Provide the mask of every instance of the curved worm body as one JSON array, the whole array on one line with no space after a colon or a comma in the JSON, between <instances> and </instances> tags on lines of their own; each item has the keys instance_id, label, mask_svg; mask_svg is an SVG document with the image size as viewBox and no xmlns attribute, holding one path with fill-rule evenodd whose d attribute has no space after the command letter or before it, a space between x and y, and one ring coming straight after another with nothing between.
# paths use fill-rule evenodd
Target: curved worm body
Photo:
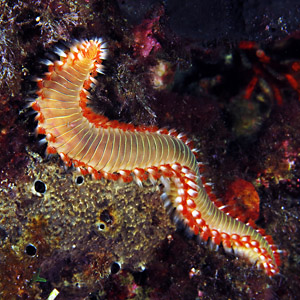
<instances>
[{"instance_id":1,"label":"curved worm body","mask_svg":"<svg viewBox=\"0 0 300 300\"><path fill-rule=\"evenodd\" d=\"M185 136L165 129L159 130L154 127L135 127L129 124L124 124L109 120L105 117L94 113L87 105L88 89L94 80L93 76L102 70L101 62L105 55L106 51L100 39L75 43L68 52L58 50L61 60L54 63L47 61L49 72L45 74L45 78L37 80L39 88L38 97L31 105L38 113L38 133L45 134L48 142L47 152L52 153L58 152L67 165L74 164L84 174L90 173L97 179L103 177L114 180L120 179L127 183L134 178L139 182L148 179L157 180L163 176L171 183L166 192L169 199L181 218L188 226L193 233L200 236L205 241L209 239L216 245L222 243L224 248L229 251L233 250L237 255L244 256L261 268L270 276L279 272L278 266L280 261L278 252L270 236L266 236L263 230L255 229L231 217L216 207L207 194L205 187L210 188L204 183L190 142Z\"/></svg>"}]
</instances>

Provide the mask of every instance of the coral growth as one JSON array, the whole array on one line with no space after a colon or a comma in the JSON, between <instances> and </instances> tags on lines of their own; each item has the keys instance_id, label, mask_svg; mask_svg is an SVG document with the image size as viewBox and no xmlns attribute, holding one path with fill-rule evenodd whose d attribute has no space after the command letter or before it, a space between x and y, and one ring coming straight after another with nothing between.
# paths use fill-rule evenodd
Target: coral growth
<instances>
[{"instance_id":1,"label":"coral growth","mask_svg":"<svg viewBox=\"0 0 300 300\"><path fill-rule=\"evenodd\" d=\"M55 159L47 163L31 158L31 162L28 166L26 171L27 175L19 182L15 182L15 193L13 198L9 198L9 190L1 193L1 212L5 214L0 223L7 236L12 237L21 231L21 237L9 247L5 246L6 251L10 251L9 255L3 252L4 257L1 277L2 291L6 285L5 295L11 295L13 288L20 288L20 297L26 287L26 294L34 292L25 283L30 281L34 271L40 268L41 272L41 277L55 281L56 288L63 289L64 281L68 281L71 285L86 286L90 289L102 278L106 278L110 274L111 266L114 261L119 262L122 268L129 268L139 272L151 258L157 245L163 240L169 230L173 228L156 191L151 184L145 184L142 190L133 184L121 184L103 181L99 182L85 176L83 184L78 178L78 174L69 171L65 172ZM25 261L21 260L25 256L24 250L29 243L35 246L37 253L34 265L25 269L26 273L22 271ZM21 279L16 281L10 279L20 277L10 274L13 270L19 274ZM71 257L68 264L59 260L65 257ZM43 219L36 217L37 211L42 215ZM68 265L74 264L74 269L70 271ZM4 268L8 264L12 265L11 269ZM17 209L17 205L22 207Z\"/></svg>"},{"instance_id":2,"label":"coral growth","mask_svg":"<svg viewBox=\"0 0 300 300\"><path fill-rule=\"evenodd\" d=\"M48 224L46 219L42 216L29 219L25 226L22 229L22 236L12 245L5 243L1 250L0 257L0 290L2 299L27 299L34 295L37 297L41 295L41 290L38 285L39 282L45 282L46 280L39 276L39 269L42 263L56 247L57 242L48 229ZM4 224L2 218L1 223L8 236L12 238L12 234L9 230L10 228ZM8 222L12 219L8 216L4 219Z\"/></svg>"}]
</instances>

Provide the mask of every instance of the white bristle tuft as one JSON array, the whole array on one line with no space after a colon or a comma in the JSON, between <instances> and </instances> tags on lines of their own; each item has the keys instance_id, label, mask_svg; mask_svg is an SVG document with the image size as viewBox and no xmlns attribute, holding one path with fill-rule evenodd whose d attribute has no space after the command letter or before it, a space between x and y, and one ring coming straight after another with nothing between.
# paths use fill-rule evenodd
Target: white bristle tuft
<instances>
[{"instance_id":1,"label":"white bristle tuft","mask_svg":"<svg viewBox=\"0 0 300 300\"><path fill-rule=\"evenodd\" d=\"M47 142L46 138L42 138L44 139L39 140L39 145L42 145L47 143L48 141Z\"/></svg>"},{"instance_id":2,"label":"white bristle tuft","mask_svg":"<svg viewBox=\"0 0 300 300\"><path fill-rule=\"evenodd\" d=\"M45 65L48 66L53 66L54 64L51 60L47 59L43 59L39 61L41 62L40 63Z\"/></svg>"},{"instance_id":3,"label":"white bristle tuft","mask_svg":"<svg viewBox=\"0 0 300 300\"><path fill-rule=\"evenodd\" d=\"M67 57L67 55L61 48L57 47L54 49L54 54L55 52L58 56L66 58L64 57Z\"/></svg>"}]
</instances>

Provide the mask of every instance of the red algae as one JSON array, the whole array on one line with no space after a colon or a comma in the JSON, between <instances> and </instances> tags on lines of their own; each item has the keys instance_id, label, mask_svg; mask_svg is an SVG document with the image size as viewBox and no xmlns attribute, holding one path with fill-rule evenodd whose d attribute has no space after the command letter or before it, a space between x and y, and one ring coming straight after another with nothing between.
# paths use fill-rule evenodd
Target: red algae
<instances>
[{"instance_id":1,"label":"red algae","mask_svg":"<svg viewBox=\"0 0 300 300\"><path fill-rule=\"evenodd\" d=\"M260 198L253 184L245 180L241 179L237 179L230 184L229 184L224 197L223 204L228 207L226 210L230 215L243 221L244 222L248 222L249 218L255 221L258 219L259 215Z\"/></svg>"},{"instance_id":2,"label":"red algae","mask_svg":"<svg viewBox=\"0 0 300 300\"><path fill-rule=\"evenodd\" d=\"M151 52L154 53L158 51L161 47L155 36L159 30L159 21L164 11L163 6L157 11L154 13L158 16L154 16L148 19L144 19L142 23L138 25L133 29L134 39L135 44L134 45L134 52L136 56L140 56L147 59Z\"/></svg>"},{"instance_id":3,"label":"red algae","mask_svg":"<svg viewBox=\"0 0 300 300\"><path fill-rule=\"evenodd\" d=\"M248 100L252 98L254 90L258 88L268 97L273 100L279 105L283 105L283 96L281 92L282 87L288 85L297 92L299 100L300 99L299 70L297 61L280 61L273 59L256 43L251 41L241 41L238 47L242 50L241 55L248 62L245 64L252 64L253 76L247 86L244 93L244 98ZM275 43L274 48L280 47L285 48L283 45L278 46Z\"/></svg>"}]
</instances>

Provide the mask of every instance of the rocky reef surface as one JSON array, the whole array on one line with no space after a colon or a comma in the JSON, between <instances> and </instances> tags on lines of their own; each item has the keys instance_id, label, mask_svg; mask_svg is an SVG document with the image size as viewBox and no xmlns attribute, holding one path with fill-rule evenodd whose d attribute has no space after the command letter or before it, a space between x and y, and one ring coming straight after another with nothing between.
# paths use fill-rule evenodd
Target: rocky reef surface
<instances>
[{"instance_id":1,"label":"rocky reef surface","mask_svg":"<svg viewBox=\"0 0 300 300\"><path fill-rule=\"evenodd\" d=\"M87 299L296 299L300 292L299 264L300 260L300 201L300 67L299 4L286 0L284 5L279 1L241 2L227 1L190 1L186 4L176 1L162 3L158 1L52 0L1 1L0 31L0 256L0 299ZM93 110L113 119L138 125L152 125L177 129L188 134L200 151L199 157L207 166L203 172L213 182L216 195L234 207L237 216L255 219L257 225L265 229L282 251L281 273L271 278L242 258L226 254L222 247L216 251L187 233L183 225L174 223L172 212L166 210L160 198L163 186L146 181L142 187L133 182L128 184L104 180L93 180L90 175L83 176L74 168L65 166L58 156L45 156L45 145L35 133L36 124L33 112L27 105L35 95L35 77L40 77L47 69L39 62L45 58L56 60L55 47L67 48L74 39L104 37L110 53L104 63L106 75L97 77L98 84L91 89Z\"/></svg>"}]
</instances>

